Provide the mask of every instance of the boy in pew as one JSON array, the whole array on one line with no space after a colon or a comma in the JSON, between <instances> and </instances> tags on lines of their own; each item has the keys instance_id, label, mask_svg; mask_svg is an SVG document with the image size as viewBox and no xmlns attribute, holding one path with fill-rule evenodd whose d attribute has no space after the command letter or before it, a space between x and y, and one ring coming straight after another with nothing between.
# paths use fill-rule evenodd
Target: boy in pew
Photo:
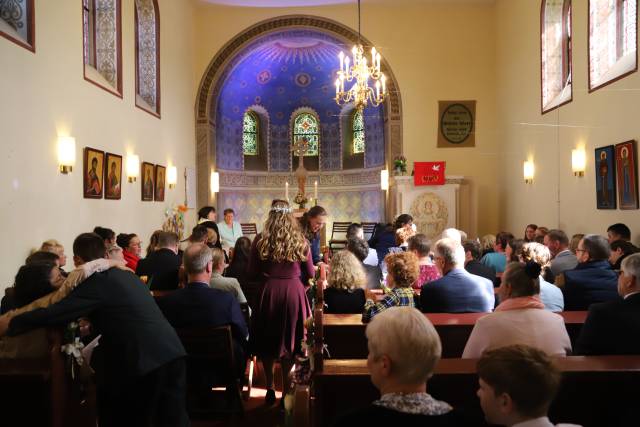
<instances>
[{"instance_id":1,"label":"boy in pew","mask_svg":"<svg viewBox=\"0 0 640 427\"><path fill-rule=\"evenodd\" d=\"M508 427L554 427L546 415L561 382L561 373L546 353L535 348L523 345L514 345L499 348L485 352L478 362L477 368L479 380L479 388L477 394L487 422ZM558 424L555 426L577 426L573 424Z\"/></svg>"}]
</instances>

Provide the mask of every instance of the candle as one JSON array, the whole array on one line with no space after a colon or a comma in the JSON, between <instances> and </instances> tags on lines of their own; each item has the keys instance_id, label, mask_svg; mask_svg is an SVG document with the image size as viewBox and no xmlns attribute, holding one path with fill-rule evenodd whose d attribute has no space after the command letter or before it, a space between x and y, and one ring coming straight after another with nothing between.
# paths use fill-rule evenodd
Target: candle
<instances>
[{"instance_id":1,"label":"candle","mask_svg":"<svg viewBox=\"0 0 640 427\"><path fill-rule=\"evenodd\" d=\"M314 198L317 202L318 196L318 182L316 179L314 182Z\"/></svg>"},{"instance_id":2,"label":"candle","mask_svg":"<svg viewBox=\"0 0 640 427\"><path fill-rule=\"evenodd\" d=\"M342 50L339 54L340 64L340 69L341 71L344 67L344 54Z\"/></svg>"},{"instance_id":3,"label":"candle","mask_svg":"<svg viewBox=\"0 0 640 427\"><path fill-rule=\"evenodd\" d=\"M350 58L348 55L345 59L345 73L348 77L349 74L349 70Z\"/></svg>"},{"instance_id":4,"label":"candle","mask_svg":"<svg viewBox=\"0 0 640 427\"><path fill-rule=\"evenodd\" d=\"M344 84L345 76L343 75L340 76L341 86L341 91L344 92Z\"/></svg>"},{"instance_id":5,"label":"candle","mask_svg":"<svg viewBox=\"0 0 640 427\"><path fill-rule=\"evenodd\" d=\"M340 91L340 79L336 79L335 85L336 87L336 97L337 97Z\"/></svg>"},{"instance_id":6,"label":"candle","mask_svg":"<svg viewBox=\"0 0 640 427\"><path fill-rule=\"evenodd\" d=\"M289 200L289 185L288 181L286 182L285 183L285 198L288 202Z\"/></svg>"},{"instance_id":7,"label":"candle","mask_svg":"<svg viewBox=\"0 0 640 427\"><path fill-rule=\"evenodd\" d=\"M376 63L376 65L377 71L380 72L380 68L381 56L378 52L376 58L377 65Z\"/></svg>"},{"instance_id":8,"label":"candle","mask_svg":"<svg viewBox=\"0 0 640 427\"><path fill-rule=\"evenodd\" d=\"M383 73L381 76L382 88L382 93L385 94L386 94L386 77Z\"/></svg>"},{"instance_id":9,"label":"candle","mask_svg":"<svg viewBox=\"0 0 640 427\"><path fill-rule=\"evenodd\" d=\"M378 80L377 79L375 84L376 90L376 98L379 99L380 97L380 81Z\"/></svg>"},{"instance_id":10,"label":"candle","mask_svg":"<svg viewBox=\"0 0 640 427\"><path fill-rule=\"evenodd\" d=\"M374 47L372 47L371 51L372 65L374 65L375 67L376 61L376 48Z\"/></svg>"}]
</instances>

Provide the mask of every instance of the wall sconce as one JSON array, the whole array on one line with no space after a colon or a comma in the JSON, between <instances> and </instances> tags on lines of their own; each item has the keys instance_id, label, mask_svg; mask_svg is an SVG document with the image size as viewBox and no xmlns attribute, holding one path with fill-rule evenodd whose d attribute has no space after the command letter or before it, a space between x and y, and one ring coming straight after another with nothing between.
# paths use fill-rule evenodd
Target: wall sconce
<instances>
[{"instance_id":1,"label":"wall sconce","mask_svg":"<svg viewBox=\"0 0 640 427\"><path fill-rule=\"evenodd\" d=\"M128 154L126 160L126 171L129 183L135 182L140 172L140 165L139 156L134 154Z\"/></svg>"},{"instance_id":2,"label":"wall sconce","mask_svg":"<svg viewBox=\"0 0 640 427\"><path fill-rule=\"evenodd\" d=\"M58 139L58 161L61 173L66 174L73 171L72 170L76 160L76 143L75 138L67 136L59 136Z\"/></svg>"},{"instance_id":3,"label":"wall sconce","mask_svg":"<svg viewBox=\"0 0 640 427\"><path fill-rule=\"evenodd\" d=\"M177 168L174 166L169 166L167 170L167 181L169 188L170 189L171 189L175 188L177 181Z\"/></svg>"},{"instance_id":4,"label":"wall sconce","mask_svg":"<svg viewBox=\"0 0 640 427\"><path fill-rule=\"evenodd\" d=\"M524 179L526 184L531 184L533 183L534 173L534 165L533 161L525 161L523 165L523 171Z\"/></svg>"},{"instance_id":5,"label":"wall sconce","mask_svg":"<svg viewBox=\"0 0 640 427\"><path fill-rule=\"evenodd\" d=\"M212 195L219 192L220 188L219 181L219 173L217 172L212 171L211 173L210 180L210 190Z\"/></svg>"},{"instance_id":6,"label":"wall sconce","mask_svg":"<svg viewBox=\"0 0 640 427\"><path fill-rule=\"evenodd\" d=\"M381 190L388 190L389 188L389 173L388 169L385 169L380 171L380 186Z\"/></svg>"},{"instance_id":7,"label":"wall sconce","mask_svg":"<svg viewBox=\"0 0 640 427\"><path fill-rule=\"evenodd\" d=\"M575 177L583 177L586 167L586 154L584 148L581 148L572 150L572 169Z\"/></svg>"}]
</instances>

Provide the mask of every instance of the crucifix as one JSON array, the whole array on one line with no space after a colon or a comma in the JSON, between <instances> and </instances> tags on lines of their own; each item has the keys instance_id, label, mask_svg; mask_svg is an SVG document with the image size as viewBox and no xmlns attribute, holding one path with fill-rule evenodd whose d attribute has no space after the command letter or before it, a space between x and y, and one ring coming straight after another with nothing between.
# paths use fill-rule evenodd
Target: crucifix
<instances>
[{"instance_id":1,"label":"crucifix","mask_svg":"<svg viewBox=\"0 0 640 427\"><path fill-rule=\"evenodd\" d=\"M298 193L303 199L305 196L305 188L306 180L308 173L303 164L303 156L307 151L309 147L309 141L305 138L300 138L295 141L292 147L292 151L294 155L298 156L298 166L295 172L295 174L298 184Z\"/></svg>"}]
</instances>

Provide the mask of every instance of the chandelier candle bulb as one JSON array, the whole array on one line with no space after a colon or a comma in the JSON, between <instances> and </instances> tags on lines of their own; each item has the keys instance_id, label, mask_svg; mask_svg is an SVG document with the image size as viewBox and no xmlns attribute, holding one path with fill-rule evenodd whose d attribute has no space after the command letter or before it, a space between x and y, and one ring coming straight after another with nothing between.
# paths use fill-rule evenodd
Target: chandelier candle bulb
<instances>
[{"instance_id":1,"label":"chandelier candle bulb","mask_svg":"<svg viewBox=\"0 0 640 427\"><path fill-rule=\"evenodd\" d=\"M347 74L348 76L349 72L350 58L348 55L345 59L345 74Z\"/></svg>"},{"instance_id":2,"label":"chandelier candle bulb","mask_svg":"<svg viewBox=\"0 0 640 427\"><path fill-rule=\"evenodd\" d=\"M380 53L377 53L376 58L376 68L379 73L380 71L381 65L381 57Z\"/></svg>"},{"instance_id":3,"label":"chandelier candle bulb","mask_svg":"<svg viewBox=\"0 0 640 427\"><path fill-rule=\"evenodd\" d=\"M382 74L380 79L382 83L382 93L385 94L386 94L386 76L383 74Z\"/></svg>"},{"instance_id":4,"label":"chandelier candle bulb","mask_svg":"<svg viewBox=\"0 0 640 427\"><path fill-rule=\"evenodd\" d=\"M376 48L374 47L372 47L371 52L372 64L375 64L376 62Z\"/></svg>"},{"instance_id":5,"label":"chandelier candle bulb","mask_svg":"<svg viewBox=\"0 0 640 427\"><path fill-rule=\"evenodd\" d=\"M339 53L340 63L340 70L343 70L344 68L344 54L342 51Z\"/></svg>"},{"instance_id":6,"label":"chandelier candle bulb","mask_svg":"<svg viewBox=\"0 0 640 427\"><path fill-rule=\"evenodd\" d=\"M316 199L317 201L318 195L318 182L316 179L314 182L314 199Z\"/></svg>"},{"instance_id":7,"label":"chandelier candle bulb","mask_svg":"<svg viewBox=\"0 0 640 427\"><path fill-rule=\"evenodd\" d=\"M286 182L285 183L285 200L289 201L289 185L288 181Z\"/></svg>"},{"instance_id":8,"label":"chandelier candle bulb","mask_svg":"<svg viewBox=\"0 0 640 427\"><path fill-rule=\"evenodd\" d=\"M376 98L379 99L380 97L380 82L381 81L377 80L375 85L376 87Z\"/></svg>"}]
</instances>

